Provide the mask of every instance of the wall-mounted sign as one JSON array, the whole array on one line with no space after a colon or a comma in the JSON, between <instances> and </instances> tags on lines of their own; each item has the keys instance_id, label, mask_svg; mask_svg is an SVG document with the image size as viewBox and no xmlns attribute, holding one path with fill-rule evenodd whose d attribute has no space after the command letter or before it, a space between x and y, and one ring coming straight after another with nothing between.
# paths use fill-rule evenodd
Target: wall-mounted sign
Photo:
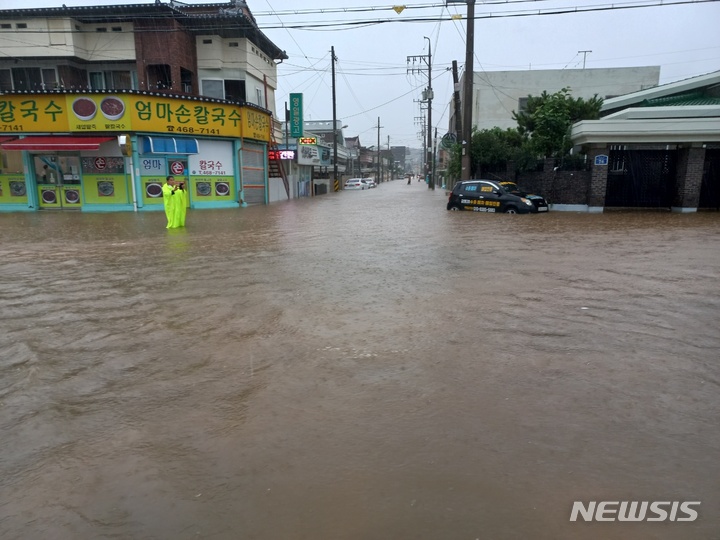
<instances>
[{"instance_id":1,"label":"wall-mounted sign","mask_svg":"<svg viewBox=\"0 0 720 540\"><path fill-rule=\"evenodd\" d=\"M270 141L270 113L248 107L159 96L125 94L115 95L93 94L65 94L31 95L0 95L0 132L7 134L14 132L22 133L39 132L74 132L86 133L116 131L141 131L200 136L245 137L266 141Z\"/></svg>"},{"instance_id":2,"label":"wall-mounted sign","mask_svg":"<svg viewBox=\"0 0 720 540\"><path fill-rule=\"evenodd\" d=\"M294 160L295 156L295 150L269 150L268 153L268 160Z\"/></svg>"},{"instance_id":3,"label":"wall-mounted sign","mask_svg":"<svg viewBox=\"0 0 720 540\"><path fill-rule=\"evenodd\" d=\"M243 110L242 134L243 138L248 138L266 141L270 141L270 118L266 113L252 109L247 108Z\"/></svg>"},{"instance_id":4,"label":"wall-mounted sign","mask_svg":"<svg viewBox=\"0 0 720 540\"><path fill-rule=\"evenodd\" d=\"M185 169L185 163L181 161L172 161L170 164L170 170L173 175L181 175L184 173Z\"/></svg>"},{"instance_id":5,"label":"wall-mounted sign","mask_svg":"<svg viewBox=\"0 0 720 540\"><path fill-rule=\"evenodd\" d=\"M297 138L303 135L303 93L290 93L290 133L292 137Z\"/></svg>"},{"instance_id":6,"label":"wall-mounted sign","mask_svg":"<svg viewBox=\"0 0 720 540\"><path fill-rule=\"evenodd\" d=\"M609 161L608 156L606 155L596 155L594 161L594 165L597 166L607 166Z\"/></svg>"},{"instance_id":7,"label":"wall-mounted sign","mask_svg":"<svg viewBox=\"0 0 720 540\"><path fill-rule=\"evenodd\" d=\"M299 165L320 165L321 162L317 146L301 146L298 150L297 161Z\"/></svg>"},{"instance_id":8,"label":"wall-mounted sign","mask_svg":"<svg viewBox=\"0 0 720 540\"><path fill-rule=\"evenodd\" d=\"M298 139L299 144L312 145L316 145L317 143L317 138L315 137L302 137Z\"/></svg>"}]
</instances>

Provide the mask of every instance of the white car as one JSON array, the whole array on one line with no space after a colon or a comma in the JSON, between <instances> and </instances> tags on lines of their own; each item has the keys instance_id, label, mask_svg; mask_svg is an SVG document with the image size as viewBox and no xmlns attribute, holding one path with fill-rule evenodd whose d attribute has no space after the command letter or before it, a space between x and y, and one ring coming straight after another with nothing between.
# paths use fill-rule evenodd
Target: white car
<instances>
[{"instance_id":1,"label":"white car","mask_svg":"<svg viewBox=\"0 0 720 540\"><path fill-rule=\"evenodd\" d=\"M345 186L345 190L362 190L369 189L369 187L364 181L364 179L358 178L351 178L346 181Z\"/></svg>"},{"instance_id":2,"label":"white car","mask_svg":"<svg viewBox=\"0 0 720 540\"><path fill-rule=\"evenodd\" d=\"M363 181L364 182L367 184L368 188L373 188L377 187L377 185L374 180L374 178L364 178Z\"/></svg>"}]
</instances>

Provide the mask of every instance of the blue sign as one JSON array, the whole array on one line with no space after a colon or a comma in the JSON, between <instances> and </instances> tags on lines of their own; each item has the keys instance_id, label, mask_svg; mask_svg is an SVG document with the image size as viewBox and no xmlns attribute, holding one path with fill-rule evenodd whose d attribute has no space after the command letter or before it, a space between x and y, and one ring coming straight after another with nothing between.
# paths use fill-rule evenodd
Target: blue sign
<instances>
[{"instance_id":1,"label":"blue sign","mask_svg":"<svg viewBox=\"0 0 720 540\"><path fill-rule=\"evenodd\" d=\"M595 157L594 164L596 166L607 166L609 161L608 156L606 155L598 155Z\"/></svg>"}]
</instances>

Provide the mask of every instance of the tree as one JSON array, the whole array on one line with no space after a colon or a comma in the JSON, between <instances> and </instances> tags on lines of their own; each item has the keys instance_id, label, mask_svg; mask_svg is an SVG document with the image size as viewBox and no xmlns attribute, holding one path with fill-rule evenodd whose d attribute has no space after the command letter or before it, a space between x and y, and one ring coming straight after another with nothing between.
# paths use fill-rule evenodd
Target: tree
<instances>
[{"instance_id":1,"label":"tree","mask_svg":"<svg viewBox=\"0 0 720 540\"><path fill-rule=\"evenodd\" d=\"M505 171L508 161L514 161L520 164L517 170L523 170L523 165L533 160L526 157L531 153L528 149L528 139L515 128L502 129L497 126L491 129L473 130L470 147L471 157L471 178L477 178L487 172ZM451 149L448 167L448 176L452 178L459 178L461 169L461 145L457 144Z\"/></svg>"},{"instance_id":2,"label":"tree","mask_svg":"<svg viewBox=\"0 0 720 540\"><path fill-rule=\"evenodd\" d=\"M516 171L531 169L539 157L564 157L571 149L570 130L572 125L581 120L598 119L603 100L596 95L588 100L572 97L567 87L553 94L549 94L545 91L539 96L529 96L525 110L513 113L514 120L518 123L518 127L503 130L498 127L478 131L473 129L470 148L471 158L471 178L477 178L482 172L503 169L509 160L514 162ZM457 144L451 149L448 167L448 177L458 179L461 175L461 145Z\"/></svg>"},{"instance_id":3,"label":"tree","mask_svg":"<svg viewBox=\"0 0 720 540\"><path fill-rule=\"evenodd\" d=\"M596 95L588 100L572 97L567 87L553 94L549 94L545 91L539 96L528 96L527 105L524 111L518 112L513 111L513 118L518 122L518 131L529 138L531 147L540 157L561 157L568 153L572 145L570 138L570 130L572 125L581 120L598 119L603 100Z\"/></svg>"}]
</instances>

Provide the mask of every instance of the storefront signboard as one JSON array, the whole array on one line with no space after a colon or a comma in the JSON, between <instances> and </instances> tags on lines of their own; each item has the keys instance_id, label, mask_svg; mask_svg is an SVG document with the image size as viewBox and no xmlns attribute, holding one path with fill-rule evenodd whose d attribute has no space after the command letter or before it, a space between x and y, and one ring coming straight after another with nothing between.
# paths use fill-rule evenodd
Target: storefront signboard
<instances>
[{"instance_id":1,"label":"storefront signboard","mask_svg":"<svg viewBox=\"0 0 720 540\"><path fill-rule=\"evenodd\" d=\"M270 115L264 111L242 106L158 96L126 94L113 95L97 94L60 94L16 95L0 95L0 133L66 132L85 133L116 131L140 131L195 136L239 137L243 131L245 137L266 141L270 140Z\"/></svg>"},{"instance_id":2,"label":"storefront signboard","mask_svg":"<svg viewBox=\"0 0 720 540\"><path fill-rule=\"evenodd\" d=\"M291 137L297 138L303 135L303 93L290 93L290 133Z\"/></svg>"},{"instance_id":3,"label":"storefront signboard","mask_svg":"<svg viewBox=\"0 0 720 540\"><path fill-rule=\"evenodd\" d=\"M242 137L245 138L266 141L270 141L270 118L266 113L246 107L243 111L242 124Z\"/></svg>"}]
</instances>

